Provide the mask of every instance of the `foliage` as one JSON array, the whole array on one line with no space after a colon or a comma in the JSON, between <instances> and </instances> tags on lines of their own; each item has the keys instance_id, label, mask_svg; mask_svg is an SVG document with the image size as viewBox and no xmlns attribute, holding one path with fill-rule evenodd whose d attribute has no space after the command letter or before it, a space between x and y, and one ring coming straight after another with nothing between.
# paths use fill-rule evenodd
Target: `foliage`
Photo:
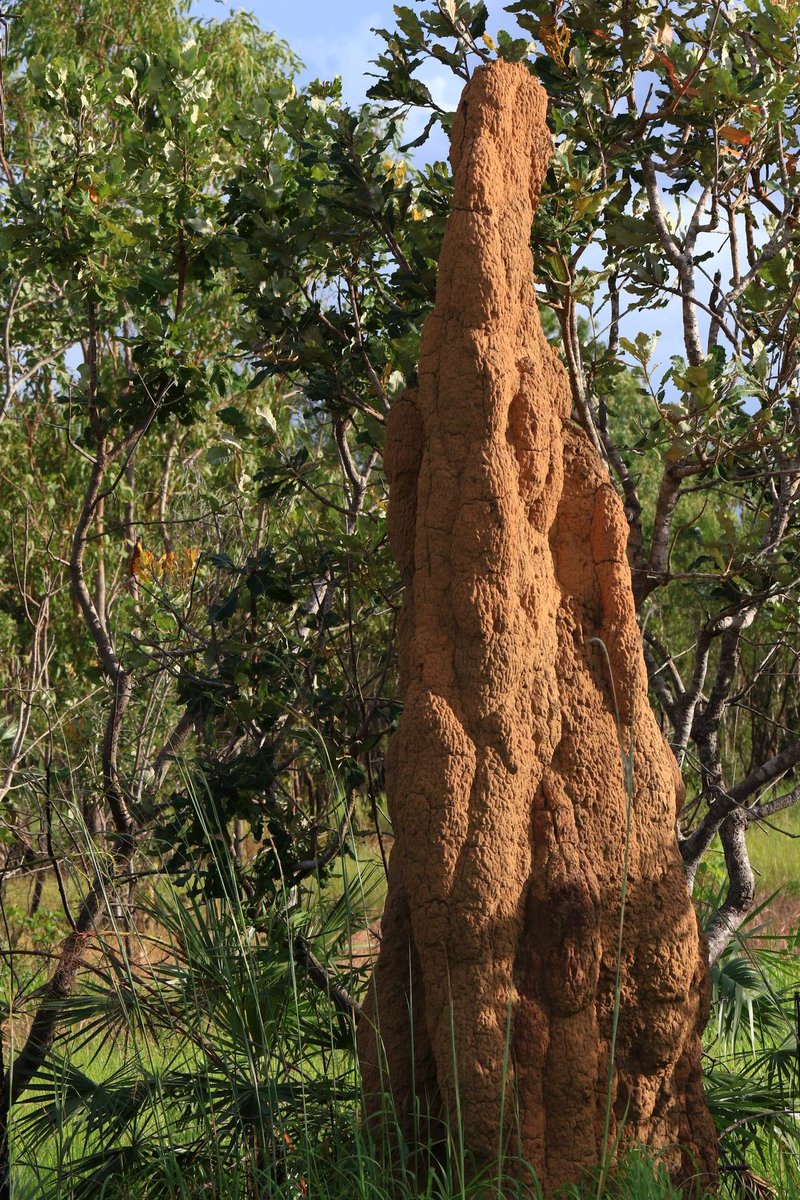
<instances>
[{"instance_id":1,"label":"foliage","mask_svg":"<svg viewBox=\"0 0 800 1200\"><path fill-rule=\"evenodd\" d=\"M257 930L247 924L234 896L203 906L175 893L168 893L147 905L148 916L160 931L157 939L129 958L124 938L107 940L89 986L62 1005L63 1047L37 1075L15 1127L19 1163L37 1180L38 1195L196 1195L210 1189L216 1194L227 1184L250 1196L262 1177L276 1183L302 1173L294 1147L304 1139L317 1140L333 1106L351 1106L355 1095L349 1021L320 1013L322 995L310 985L302 965L285 948L287 929L297 938L312 933L315 942L339 945L348 930L336 927L336 909L321 926L295 908L288 924L272 912ZM55 1130L60 1137L55 1164L38 1170L36 1148L50 1144ZM92 1063L79 1067L82 1049L91 1047L93 1056L102 1053L100 1077Z\"/></svg>"},{"instance_id":2,"label":"foliage","mask_svg":"<svg viewBox=\"0 0 800 1200\"><path fill-rule=\"evenodd\" d=\"M705 1038L705 1088L719 1132L723 1177L729 1176L733 1187L753 1169L772 1179L787 1193L800 1184L795 1170L800 1153L800 1133L796 1113L800 1076L798 1072L798 1037L796 999L800 982L797 959L798 933L789 939L771 935L761 921L766 902L747 917L733 942L712 970L712 1015ZM706 873L700 884L699 909L708 921L718 909L720 887Z\"/></svg>"},{"instance_id":3,"label":"foliage","mask_svg":"<svg viewBox=\"0 0 800 1200\"><path fill-rule=\"evenodd\" d=\"M326 1010L320 992L311 987L301 961L283 953L287 929L302 936L318 955L345 955L353 933L365 916L364 896L352 892L337 905L316 904L312 913L293 906L288 927L273 909L258 930L249 925L235 891L206 906L168 888L145 903L155 937L128 939L111 931L81 994L61 1002L62 1043L31 1086L15 1127L20 1195L89 1197L103 1195L158 1197L223 1192L234 1196L308 1194L336 1197L386 1194L383 1156L370 1131L356 1127L357 1095L349 1021ZM791 991L798 985L794 952L758 949L746 934L714 970L714 1014L708 1031L706 1087L723 1138L724 1195L737 1196L739 1182L768 1175L782 1181L781 1196L796 1196L797 1127L790 1114L797 1057L791 1014ZM399 1167L395 1188L399 1197L462 1198L489 1186L505 1195L538 1196L536 1180L509 1159L474 1179L456 1136L423 1190L413 1167L419 1144ZM633 1154L609 1180L602 1195L617 1199L673 1196L672 1187L647 1156ZM597 1195L593 1181L566 1193L572 1199Z\"/></svg>"},{"instance_id":4,"label":"foliage","mask_svg":"<svg viewBox=\"0 0 800 1200\"><path fill-rule=\"evenodd\" d=\"M449 119L422 78L430 63L463 79L494 54L526 62L548 91L555 152L532 238L546 328L569 370L575 413L617 480L630 526L629 550L654 702L690 788L679 835L689 877L717 879L706 913L718 998L709 1087L732 1150L766 1172L791 1136L791 982L778 965L729 941L755 904L746 832L796 801L798 488L798 62L795 0L676 5L515 2L504 34L482 3L397 6L367 106L348 108L337 81L295 88L295 56L245 14L202 24L170 0L15 2L3 51L0 264L0 443L6 520L1 531L0 914L8 932L3 961L5 1043L0 1133L10 1107L36 1095L66 1138L59 1160L81 1195L134 1176L143 1196L169 1177L178 1195L221 1177L240 1153L243 1173L274 1144L273 1110L302 1154L281 1163L299 1188L346 1076L343 1013L356 979L340 968L341 944L314 925L314 907L344 859L387 856L390 834L382 811L384 743L399 715L393 642L400 590L386 542L381 448L391 399L414 381L420 329L433 302L438 249L451 196L447 164L408 161ZM153 913L170 945L164 961L139 969L128 952L138 900L150 877L168 879ZM124 1056L100 1082L67 1047L101 1044L114 1028L150 1054L144 1073ZM321 1157L333 1177L377 1183L372 1151L349 1126L346 1161ZM322 973L292 974L311 927ZM67 934L50 974L41 935ZM409 110L422 112L424 134L403 147ZM118 927L95 962L88 933ZM186 1128L165 1170L167 1128ZM299 1094L310 1123L290 1128ZM21 1137L44 1136L30 1111ZM266 1055L265 1029L284 1057ZM179 1028L194 1048L175 1048Z\"/></svg>"}]
</instances>

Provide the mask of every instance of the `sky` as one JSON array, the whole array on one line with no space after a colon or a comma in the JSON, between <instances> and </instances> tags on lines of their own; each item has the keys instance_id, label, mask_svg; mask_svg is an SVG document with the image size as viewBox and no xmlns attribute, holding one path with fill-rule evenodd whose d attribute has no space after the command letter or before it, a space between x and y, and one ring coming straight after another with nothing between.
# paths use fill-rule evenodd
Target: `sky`
<instances>
[{"instance_id":1,"label":"sky","mask_svg":"<svg viewBox=\"0 0 800 1200\"><path fill-rule=\"evenodd\" d=\"M342 77L345 99L352 104L363 102L371 82L366 74L373 69L369 64L381 51L384 42L371 30L376 27L392 29L394 24L393 0L346 0L342 3L330 0L251 0L242 5L216 0L194 0L190 10L195 16L223 18L233 9L244 8L255 15L264 29L271 31L287 42L306 66L300 77L301 83L315 78L330 79L338 74ZM447 100L454 104L458 96L458 87L449 70L436 71L438 88L447 90Z\"/></svg>"}]
</instances>

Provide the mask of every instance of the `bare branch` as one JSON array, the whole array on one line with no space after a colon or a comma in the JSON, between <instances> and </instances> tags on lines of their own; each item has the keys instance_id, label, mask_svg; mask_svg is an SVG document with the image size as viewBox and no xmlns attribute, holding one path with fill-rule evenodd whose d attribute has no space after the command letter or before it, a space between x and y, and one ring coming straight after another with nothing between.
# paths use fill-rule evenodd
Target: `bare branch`
<instances>
[{"instance_id":1,"label":"bare branch","mask_svg":"<svg viewBox=\"0 0 800 1200\"><path fill-rule=\"evenodd\" d=\"M165 778L169 767L185 744L194 725L195 717L187 710L180 718L160 749L153 763L154 783L155 790L159 789Z\"/></svg>"},{"instance_id":2,"label":"bare branch","mask_svg":"<svg viewBox=\"0 0 800 1200\"><path fill-rule=\"evenodd\" d=\"M751 821L758 821L774 815L791 807L800 800L800 785L797 786L783 795L754 806L749 811L751 815Z\"/></svg>"},{"instance_id":3,"label":"bare branch","mask_svg":"<svg viewBox=\"0 0 800 1200\"><path fill-rule=\"evenodd\" d=\"M731 941L752 907L755 896L755 879L748 855L745 835L748 823L746 814L737 811L730 814L720 829L720 833L729 880L728 890L724 902L712 918L706 931L710 966L715 964Z\"/></svg>"},{"instance_id":4,"label":"bare branch","mask_svg":"<svg viewBox=\"0 0 800 1200\"><path fill-rule=\"evenodd\" d=\"M793 743L749 773L744 779L730 789L730 796L736 803L741 803L747 799L756 792L779 779L800 762L800 740Z\"/></svg>"},{"instance_id":5,"label":"bare branch","mask_svg":"<svg viewBox=\"0 0 800 1200\"><path fill-rule=\"evenodd\" d=\"M699 227L699 223L710 193L709 186L705 189L693 216L683 247L670 231L658 184L655 168L651 156L646 154L643 160L643 171L651 218L664 253L670 263L677 270L682 300L684 338L688 361L692 366L702 363L703 353L696 311L697 306L692 251Z\"/></svg>"},{"instance_id":6,"label":"bare branch","mask_svg":"<svg viewBox=\"0 0 800 1200\"><path fill-rule=\"evenodd\" d=\"M117 658L112 641L95 605L86 582L84 566L88 532L94 517L108 463L104 439L99 446L73 538L70 571L73 595L91 635L101 662L113 685L113 699L106 726L103 749L104 790L118 833L129 839L132 835L134 824L119 784L117 768L117 757L121 724L132 690L132 680Z\"/></svg>"},{"instance_id":7,"label":"bare branch","mask_svg":"<svg viewBox=\"0 0 800 1200\"><path fill-rule=\"evenodd\" d=\"M307 939L298 935L293 942L295 955L306 971L312 982L328 995L335 1007L356 1022L361 1018L361 1007L350 995L345 988L334 980L328 970L315 956Z\"/></svg>"},{"instance_id":8,"label":"bare branch","mask_svg":"<svg viewBox=\"0 0 800 1200\"><path fill-rule=\"evenodd\" d=\"M314 874L329 864L339 852L346 834L350 827L355 806L355 793L351 793L344 813L335 832L323 853L314 859L298 861L286 867L286 874L295 882L302 878Z\"/></svg>"}]
</instances>

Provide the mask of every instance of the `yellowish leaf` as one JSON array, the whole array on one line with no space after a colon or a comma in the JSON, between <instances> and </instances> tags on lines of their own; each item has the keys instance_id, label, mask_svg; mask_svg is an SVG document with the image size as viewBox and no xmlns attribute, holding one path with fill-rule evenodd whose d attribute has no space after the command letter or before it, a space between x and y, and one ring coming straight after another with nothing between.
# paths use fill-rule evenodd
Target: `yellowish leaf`
<instances>
[{"instance_id":1,"label":"yellowish leaf","mask_svg":"<svg viewBox=\"0 0 800 1200\"><path fill-rule=\"evenodd\" d=\"M745 146L749 146L752 140L750 135L742 130L730 125L723 125L718 131L720 137L737 145Z\"/></svg>"}]
</instances>

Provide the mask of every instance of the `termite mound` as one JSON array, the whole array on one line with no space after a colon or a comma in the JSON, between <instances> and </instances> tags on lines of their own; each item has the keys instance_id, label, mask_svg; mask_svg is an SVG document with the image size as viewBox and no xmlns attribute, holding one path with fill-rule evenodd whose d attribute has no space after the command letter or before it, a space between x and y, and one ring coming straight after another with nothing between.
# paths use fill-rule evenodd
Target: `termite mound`
<instances>
[{"instance_id":1,"label":"termite mound","mask_svg":"<svg viewBox=\"0 0 800 1200\"><path fill-rule=\"evenodd\" d=\"M691 1195L693 1177L714 1178L716 1147L700 1075L700 1034L707 1017L707 972L675 837L675 817L683 795L679 772L652 714L626 556L627 527L621 502L591 442L570 420L570 388L561 363L543 335L536 303L529 232L552 149L546 122L546 94L523 65L498 61L477 70L462 97L452 130L453 202L441 250L435 309L424 324L416 389L399 398L391 412L385 460L390 485L389 534L406 587L398 637L404 713L389 750L385 777L395 834L380 954L358 1033L367 1113L376 1113L389 1095L409 1138L414 1136L415 1111L462 1125L464 1142L479 1163L496 1158L499 1146L533 1163L547 1197L599 1161L603 1152L626 843L628 869L617 1032L611 1090L610 1144L643 1143L658 1153ZM622 753L632 753L632 784L627 785Z\"/></svg>"}]
</instances>

